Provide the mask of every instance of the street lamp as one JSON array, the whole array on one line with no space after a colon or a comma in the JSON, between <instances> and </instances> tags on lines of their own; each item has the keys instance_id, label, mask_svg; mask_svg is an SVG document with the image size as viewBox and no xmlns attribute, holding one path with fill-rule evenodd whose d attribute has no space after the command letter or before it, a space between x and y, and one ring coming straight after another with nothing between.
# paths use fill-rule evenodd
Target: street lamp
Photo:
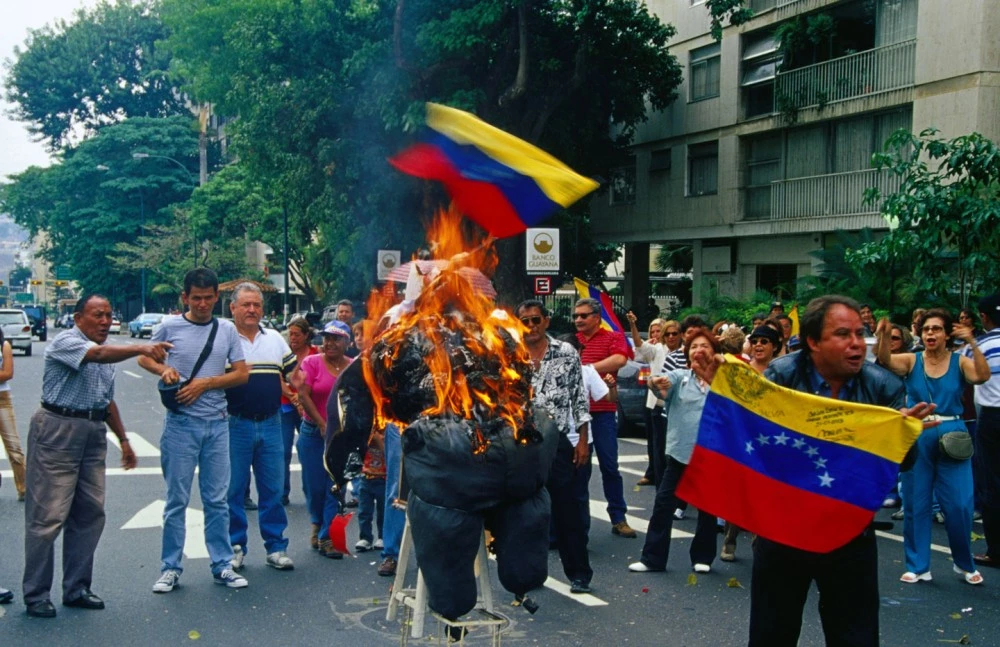
<instances>
[{"instance_id":1,"label":"street lamp","mask_svg":"<svg viewBox=\"0 0 1000 647\"><path fill-rule=\"evenodd\" d=\"M132 158L136 160L141 160L149 158L155 158L167 160L175 164L185 171L192 186L197 185L192 174L183 163L171 157L163 155L140 152L132 152ZM193 259L195 268L198 264L198 250L197 241L194 240L194 234L191 230L193 247ZM191 227L189 222L188 226L190 231Z\"/></svg>"}]
</instances>

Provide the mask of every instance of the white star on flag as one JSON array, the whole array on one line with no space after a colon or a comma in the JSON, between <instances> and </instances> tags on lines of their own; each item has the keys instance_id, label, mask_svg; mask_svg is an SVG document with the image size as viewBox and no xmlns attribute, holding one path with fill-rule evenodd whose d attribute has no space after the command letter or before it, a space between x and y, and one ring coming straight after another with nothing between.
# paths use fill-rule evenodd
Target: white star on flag
<instances>
[{"instance_id":1,"label":"white star on flag","mask_svg":"<svg viewBox=\"0 0 1000 647\"><path fill-rule=\"evenodd\" d=\"M769 444L769 437L762 433L757 437L757 441L761 446Z\"/></svg>"},{"instance_id":2,"label":"white star on flag","mask_svg":"<svg viewBox=\"0 0 1000 647\"><path fill-rule=\"evenodd\" d=\"M814 447L809 446L805 451L806 454L810 457L816 456L819 452L815 447Z\"/></svg>"},{"instance_id":3,"label":"white star on flag","mask_svg":"<svg viewBox=\"0 0 1000 647\"><path fill-rule=\"evenodd\" d=\"M817 469L825 469L826 467L827 459L822 458L818 458L814 463L816 465Z\"/></svg>"},{"instance_id":4,"label":"white star on flag","mask_svg":"<svg viewBox=\"0 0 1000 647\"><path fill-rule=\"evenodd\" d=\"M829 475L829 472L825 472L823 475L819 475L820 483L820 487L825 487L832 488L832 483L835 479Z\"/></svg>"},{"instance_id":5,"label":"white star on flag","mask_svg":"<svg viewBox=\"0 0 1000 647\"><path fill-rule=\"evenodd\" d=\"M754 448L752 442L748 441L746 444L746 451L749 455L750 454L754 451Z\"/></svg>"},{"instance_id":6,"label":"white star on flag","mask_svg":"<svg viewBox=\"0 0 1000 647\"><path fill-rule=\"evenodd\" d=\"M796 449L800 449L807 443L800 438L795 438L793 441L793 447Z\"/></svg>"},{"instance_id":7,"label":"white star on flag","mask_svg":"<svg viewBox=\"0 0 1000 647\"><path fill-rule=\"evenodd\" d=\"M791 438L783 432L773 437L776 445L787 445L787 441Z\"/></svg>"}]
</instances>

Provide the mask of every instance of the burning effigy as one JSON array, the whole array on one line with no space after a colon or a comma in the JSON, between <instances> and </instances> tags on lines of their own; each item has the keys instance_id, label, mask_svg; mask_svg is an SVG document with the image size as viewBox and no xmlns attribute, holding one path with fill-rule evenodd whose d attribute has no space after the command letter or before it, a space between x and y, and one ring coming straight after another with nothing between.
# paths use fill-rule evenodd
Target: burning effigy
<instances>
[{"instance_id":1,"label":"burning effigy","mask_svg":"<svg viewBox=\"0 0 1000 647\"><path fill-rule=\"evenodd\" d=\"M554 455L557 433L548 416L534 411L531 405L531 360L520 338L521 324L473 286L468 269L489 274L497 262L491 239L477 240L463 236L459 214L440 214L429 233L434 258L450 260L419 279L419 294L409 294L395 321L375 341L363 362L364 377L373 399L375 426L393 423L401 428L405 480L408 486L407 510L416 556L427 588L429 607L446 618L454 619L473 609L477 599L474 565L484 527L491 532L501 585L519 597L543 584L547 576L550 503L544 484Z\"/></svg>"}]
</instances>

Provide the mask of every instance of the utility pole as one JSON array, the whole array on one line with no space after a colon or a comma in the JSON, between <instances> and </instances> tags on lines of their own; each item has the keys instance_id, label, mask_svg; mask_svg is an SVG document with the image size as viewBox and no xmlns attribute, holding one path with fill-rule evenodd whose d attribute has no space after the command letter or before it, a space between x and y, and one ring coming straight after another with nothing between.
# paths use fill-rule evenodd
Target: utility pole
<instances>
[{"instance_id":1,"label":"utility pole","mask_svg":"<svg viewBox=\"0 0 1000 647\"><path fill-rule=\"evenodd\" d=\"M283 240L284 262L284 281L283 304L283 323L287 324L289 316L289 263L288 222L287 206L283 205Z\"/></svg>"}]
</instances>

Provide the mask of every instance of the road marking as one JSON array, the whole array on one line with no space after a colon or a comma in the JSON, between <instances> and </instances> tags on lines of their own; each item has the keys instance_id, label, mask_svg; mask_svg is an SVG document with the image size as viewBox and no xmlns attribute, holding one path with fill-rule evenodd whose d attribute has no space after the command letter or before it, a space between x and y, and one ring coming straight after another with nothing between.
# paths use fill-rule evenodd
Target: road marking
<instances>
[{"instance_id":1,"label":"road marking","mask_svg":"<svg viewBox=\"0 0 1000 647\"><path fill-rule=\"evenodd\" d=\"M904 540L903 536L890 533L883 531L877 530L875 535L888 539L902 543ZM932 543L930 546L931 550L950 555L951 553L950 549L947 547Z\"/></svg>"},{"instance_id":2,"label":"road marking","mask_svg":"<svg viewBox=\"0 0 1000 647\"><path fill-rule=\"evenodd\" d=\"M619 440L622 442L632 443L633 444L645 446L647 445L647 441L643 440L627 438L620 438Z\"/></svg>"},{"instance_id":3,"label":"road marking","mask_svg":"<svg viewBox=\"0 0 1000 647\"><path fill-rule=\"evenodd\" d=\"M123 370L123 373L137 379L142 379L141 375L128 370Z\"/></svg>"},{"instance_id":4,"label":"road marking","mask_svg":"<svg viewBox=\"0 0 1000 647\"><path fill-rule=\"evenodd\" d=\"M186 510L185 539L183 553L189 559L205 559L209 557L204 541L204 512L200 510L189 507ZM162 500L156 500L138 512L120 528L124 530L133 529L158 528L163 528L163 514L166 502Z\"/></svg>"},{"instance_id":5,"label":"road marking","mask_svg":"<svg viewBox=\"0 0 1000 647\"><path fill-rule=\"evenodd\" d=\"M590 513L592 518L608 521L604 500L599 500L591 499L589 503L590 507ZM625 518L630 527L639 532L646 533L648 530L648 521L632 515L626 515ZM694 534L674 528L672 528L671 539L685 538L692 538Z\"/></svg>"},{"instance_id":6,"label":"road marking","mask_svg":"<svg viewBox=\"0 0 1000 647\"><path fill-rule=\"evenodd\" d=\"M133 451L137 457L158 457L161 455L159 449L140 435L136 433L128 434L129 442ZM121 447L117 436L108 430L107 434L108 442L112 444L121 451Z\"/></svg>"},{"instance_id":7,"label":"road marking","mask_svg":"<svg viewBox=\"0 0 1000 647\"><path fill-rule=\"evenodd\" d=\"M646 476L645 475L645 471L619 466L619 470L620 472L642 477Z\"/></svg>"},{"instance_id":8,"label":"road marking","mask_svg":"<svg viewBox=\"0 0 1000 647\"><path fill-rule=\"evenodd\" d=\"M619 455L618 459L619 463L625 462L626 463L643 462L648 461L648 456L644 454L640 455Z\"/></svg>"},{"instance_id":9,"label":"road marking","mask_svg":"<svg viewBox=\"0 0 1000 647\"><path fill-rule=\"evenodd\" d=\"M550 576L548 576L543 586L572 600L589 607L608 606L607 602L591 594L575 594L571 592L569 585ZM488 559L496 562L496 555L488 552Z\"/></svg>"},{"instance_id":10,"label":"road marking","mask_svg":"<svg viewBox=\"0 0 1000 647\"><path fill-rule=\"evenodd\" d=\"M158 467L138 467L128 470L118 467L110 467L106 469L105 476L162 476L162 469ZM13 479L13 472L10 470L2 470L0 474L3 478ZM290 466L290 472L301 472L301 465L292 463ZM196 475L198 471L196 468Z\"/></svg>"}]
</instances>

